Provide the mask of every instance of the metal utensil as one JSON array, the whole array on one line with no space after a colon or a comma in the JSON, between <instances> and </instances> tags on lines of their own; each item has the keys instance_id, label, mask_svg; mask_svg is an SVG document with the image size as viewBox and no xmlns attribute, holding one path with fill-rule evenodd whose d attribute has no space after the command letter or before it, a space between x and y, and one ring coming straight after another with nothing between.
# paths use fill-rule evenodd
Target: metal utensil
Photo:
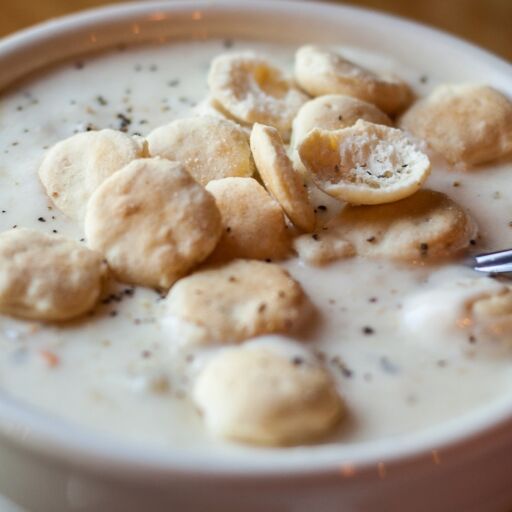
<instances>
[{"instance_id":1,"label":"metal utensil","mask_svg":"<svg viewBox=\"0 0 512 512\"><path fill-rule=\"evenodd\" d=\"M473 256L470 264L475 271L490 273L503 273L512 272L512 249L508 249L489 253L485 253Z\"/></svg>"}]
</instances>

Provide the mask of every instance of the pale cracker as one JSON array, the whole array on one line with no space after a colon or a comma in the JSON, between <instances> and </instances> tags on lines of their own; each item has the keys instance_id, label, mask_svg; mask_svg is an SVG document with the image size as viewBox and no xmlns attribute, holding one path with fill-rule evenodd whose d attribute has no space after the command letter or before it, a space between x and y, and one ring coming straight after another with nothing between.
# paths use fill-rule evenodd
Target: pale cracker
<instances>
[{"instance_id":1,"label":"pale cracker","mask_svg":"<svg viewBox=\"0 0 512 512\"><path fill-rule=\"evenodd\" d=\"M350 242L330 233L329 231L321 231L313 234L306 234L296 237L293 242L293 246L299 257L302 261L312 266L321 266L337 260L347 258L355 255L355 250L353 246Z\"/></svg>"},{"instance_id":2,"label":"pale cracker","mask_svg":"<svg viewBox=\"0 0 512 512\"><path fill-rule=\"evenodd\" d=\"M379 75L345 58L338 52L325 48L307 45L297 49L295 60L295 76L299 85L312 96L320 96L330 94L346 94L377 105L380 109L389 114L395 114L401 111L409 105L413 98L412 90L404 81L393 75Z\"/></svg>"},{"instance_id":3,"label":"pale cracker","mask_svg":"<svg viewBox=\"0 0 512 512\"><path fill-rule=\"evenodd\" d=\"M302 141L298 149L301 160L317 186L327 194L353 204L377 204L397 201L413 194L420 188L430 174L431 166L428 156L419 149L415 142L401 130L361 120L358 120L352 127L331 131L314 128Z\"/></svg>"},{"instance_id":4,"label":"pale cracker","mask_svg":"<svg viewBox=\"0 0 512 512\"><path fill-rule=\"evenodd\" d=\"M298 154L297 147L306 135L314 128L321 128L327 130L335 130L352 126L359 118L377 124L392 125L390 118L373 104L350 96L337 94L331 94L312 99L303 105L293 121L291 143L291 158L295 168L302 173L306 172Z\"/></svg>"},{"instance_id":5,"label":"pale cracker","mask_svg":"<svg viewBox=\"0 0 512 512\"><path fill-rule=\"evenodd\" d=\"M101 294L103 281L107 268L100 253L88 249L84 245L57 235L44 234L31 229L17 228L0 234L0 312L22 318L49 321L62 321L71 319L86 313L94 307Z\"/></svg>"},{"instance_id":6,"label":"pale cracker","mask_svg":"<svg viewBox=\"0 0 512 512\"><path fill-rule=\"evenodd\" d=\"M304 356L300 348L282 351L279 346L256 344L252 342L240 347L226 349L215 356L199 375L193 390L194 399L203 416L208 429L218 436L245 443L267 445L296 445L320 438L332 430L344 413L344 405L330 376L325 369L312 359Z\"/></svg>"},{"instance_id":7,"label":"pale cracker","mask_svg":"<svg viewBox=\"0 0 512 512\"><path fill-rule=\"evenodd\" d=\"M242 123L249 124L257 122L273 126L278 129L284 140L289 140L292 121L299 109L308 97L303 93L276 67L267 59L251 51L231 54L223 54L217 57L212 61L208 77L208 82L213 98L221 104L223 109Z\"/></svg>"},{"instance_id":8,"label":"pale cracker","mask_svg":"<svg viewBox=\"0 0 512 512\"><path fill-rule=\"evenodd\" d=\"M197 182L204 186L211 180L234 176L247 177L251 176L254 170L248 136L240 126L229 120L211 117L193 117L179 119L153 130L147 137L149 153L152 156L158 156L182 163L185 168Z\"/></svg>"},{"instance_id":9,"label":"pale cracker","mask_svg":"<svg viewBox=\"0 0 512 512\"><path fill-rule=\"evenodd\" d=\"M289 333L307 321L311 306L300 285L283 269L275 264L251 260L235 260L225 265L203 269L178 281L171 290L166 300L169 314L204 329L205 338L202 343L229 342L239 342L258 335L274 333Z\"/></svg>"},{"instance_id":10,"label":"pale cracker","mask_svg":"<svg viewBox=\"0 0 512 512\"><path fill-rule=\"evenodd\" d=\"M488 86L469 84L460 84L456 85L440 85L427 97L414 104L403 116L400 121L400 126L426 141L434 150L442 155L451 164L475 165L496 160L512 152L512 102L498 91Z\"/></svg>"},{"instance_id":11,"label":"pale cracker","mask_svg":"<svg viewBox=\"0 0 512 512\"><path fill-rule=\"evenodd\" d=\"M211 257L211 261L223 261L235 258L266 259L278 260L286 257L289 251L290 241L283 214L279 205L254 178L225 178L209 182L206 188L214 197L217 205L221 213L224 229L221 239Z\"/></svg>"},{"instance_id":12,"label":"pale cracker","mask_svg":"<svg viewBox=\"0 0 512 512\"><path fill-rule=\"evenodd\" d=\"M312 231L315 226L315 214L311 204L301 176L294 168L286 153L286 149L278 132L275 128L255 123L253 127L250 139L250 144L256 167L265 186L270 193L279 203L290 220L300 229L307 232Z\"/></svg>"},{"instance_id":13,"label":"pale cracker","mask_svg":"<svg viewBox=\"0 0 512 512\"><path fill-rule=\"evenodd\" d=\"M456 254L468 246L477 234L476 224L472 219L458 204L442 193L426 189L422 189L410 197L394 203L372 206L345 206L340 213L325 226L327 232L353 244L357 253L364 256L389 258L399 260L424 261L447 257Z\"/></svg>"},{"instance_id":14,"label":"pale cracker","mask_svg":"<svg viewBox=\"0 0 512 512\"><path fill-rule=\"evenodd\" d=\"M39 170L39 177L48 195L56 206L69 217L77 221L83 221L87 202L92 194L103 181L134 159L146 156L146 147L145 142L142 138L131 137L124 133L110 129L79 133L59 142L49 149L45 155Z\"/></svg>"},{"instance_id":15,"label":"pale cracker","mask_svg":"<svg viewBox=\"0 0 512 512\"><path fill-rule=\"evenodd\" d=\"M115 275L120 281L154 287L167 288L176 280L205 259L212 252L220 237L222 230L221 217L213 197L188 174L181 164L158 158L148 158L134 161L108 179L98 188L89 201L85 222L86 239L90 247L103 253Z\"/></svg>"}]
</instances>

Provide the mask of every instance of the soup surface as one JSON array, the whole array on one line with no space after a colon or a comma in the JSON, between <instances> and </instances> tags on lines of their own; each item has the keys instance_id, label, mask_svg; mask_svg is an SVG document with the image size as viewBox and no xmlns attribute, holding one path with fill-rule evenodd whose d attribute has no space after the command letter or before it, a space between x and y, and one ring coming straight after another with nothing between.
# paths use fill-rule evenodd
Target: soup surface
<instances>
[{"instance_id":1,"label":"soup surface","mask_svg":"<svg viewBox=\"0 0 512 512\"><path fill-rule=\"evenodd\" d=\"M474 286L493 286L493 279L479 276L460 261L440 266L409 265L355 258L318 268L306 266L296 257L282 263L304 288L320 313L320 319L300 336L301 341L322 355L348 405L349 417L326 442L350 444L399 436L428 428L467 413L507 395L512 388L512 356L503 342L476 338L457 325L457 309L466 296L455 284L468 279L480 279ZM253 450L210 437L188 396L189 386L202 358L183 354L162 317L162 295L152 290L121 285L113 288L93 313L84 319L58 327L0 317L0 392L47 413L120 440L200 451L206 448L241 454ZM21 83L0 97L0 230L25 226L83 241L83 230L51 205L36 175L45 148L81 130L111 127L143 135L162 124L187 115L207 94L206 76L211 59L222 52L249 48L267 55L291 72L295 47L251 41L208 40L119 49L56 66ZM427 186L444 192L468 210L478 223L480 235L473 249L478 252L512 246L512 205L509 198L511 163L497 163L471 171L450 170L436 162ZM342 48L348 56L375 69L397 72L422 96L443 80L443 76L422 76L422 69L405 69L388 56L367 53L353 48ZM333 215L337 205L319 194L315 201L327 207L322 215Z\"/></svg>"}]
</instances>

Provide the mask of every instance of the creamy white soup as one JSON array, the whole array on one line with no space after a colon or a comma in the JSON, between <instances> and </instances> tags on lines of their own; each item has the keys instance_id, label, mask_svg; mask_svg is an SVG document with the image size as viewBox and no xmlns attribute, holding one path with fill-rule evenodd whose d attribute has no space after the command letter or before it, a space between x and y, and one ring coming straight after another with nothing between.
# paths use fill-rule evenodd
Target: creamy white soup
<instances>
[{"instance_id":1,"label":"creamy white soup","mask_svg":"<svg viewBox=\"0 0 512 512\"><path fill-rule=\"evenodd\" d=\"M459 310L468 292L458 284L474 278L481 289L496 286L494 279L478 275L461 260L435 266L378 261L356 257L318 268L305 265L296 257L282 263L301 284L320 314L316 321L297 338L319 356L334 377L347 406L348 415L326 442L353 444L417 432L465 414L509 394L512 387L512 356L505 342L476 337L461 324ZM2 395L11 397L53 416L122 440L195 450L247 450L209 435L189 396L190 386L205 354L180 350L180 342L162 319L162 295L152 290L120 284L114 286L90 315L65 325L51 325L0 316L0 388ZM81 130L111 127L143 136L164 123L188 115L207 94L206 76L211 59L222 52L249 48L269 56L291 72L295 47L250 41L212 40L124 48L60 64L19 83L0 97L0 230L29 227L83 241L82 227L69 220L48 200L36 172L46 148ZM496 163L471 171L452 171L435 161L427 187L444 192L470 212L478 224L480 234L471 249L475 253L512 246L512 208L509 198L511 163ZM443 76L424 76L421 69L405 69L389 57L343 47L348 56L375 69L397 72L422 96L443 80ZM336 202L316 193L317 214L327 217L336 212Z\"/></svg>"}]
</instances>

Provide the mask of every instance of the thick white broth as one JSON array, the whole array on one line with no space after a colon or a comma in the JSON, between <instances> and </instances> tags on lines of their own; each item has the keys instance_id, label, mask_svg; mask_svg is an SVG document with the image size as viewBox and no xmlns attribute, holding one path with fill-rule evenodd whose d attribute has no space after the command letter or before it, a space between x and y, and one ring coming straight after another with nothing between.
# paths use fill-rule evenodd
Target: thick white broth
<instances>
[{"instance_id":1,"label":"thick white broth","mask_svg":"<svg viewBox=\"0 0 512 512\"><path fill-rule=\"evenodd\" d=\"M295 258L283 264L300 281L320 313L318 321L303 334L302 341L325 358L349 407L349 418L328 441L354 443L400 435L421 430L462 415L504 396L512 389L512 354L502 346L491 346L484 340L469 340L467 333L441 326L419 325L416 332L403 322L412 296L476 274L458 262L442 268L379 262L355 258L320 268L307 267ZM155 291L118 284L92 316L65 326L49 326L0 316L0 391L53 415L121 439L187 449L247 450L210 438L186 392L198 365L197 357L181 355L168 328L161 321L162 298ZM295 47L251 42L213 40L119 49L109 53L62 64L24 82L0 96L0 231L16 226L31 227L50 233L54 231L80 241L83 231L51 205L37 177L37 168L45 149L65 137L87 128L124 127L130 133L146 134L155 127L187 114L207 94L206 75L211 58L229 48L250 48L269 55L290 70ZM448 170L437 163L427 186L443 191L467 208L477 221L481 234L474 251L512 246L512 204L509 199L511 164L503 163L468 172ZM422 71L403 69L388 56L369 55L352 48L347 53L360 62L401 74L423 95L444 77L422 77ZM335 207L321 196L318 201L328 205L327 216ZM57 355L59 363L53 366L47 352ZM456 311L448 293L445 306Z\"/></svg>"}]
</instances>

